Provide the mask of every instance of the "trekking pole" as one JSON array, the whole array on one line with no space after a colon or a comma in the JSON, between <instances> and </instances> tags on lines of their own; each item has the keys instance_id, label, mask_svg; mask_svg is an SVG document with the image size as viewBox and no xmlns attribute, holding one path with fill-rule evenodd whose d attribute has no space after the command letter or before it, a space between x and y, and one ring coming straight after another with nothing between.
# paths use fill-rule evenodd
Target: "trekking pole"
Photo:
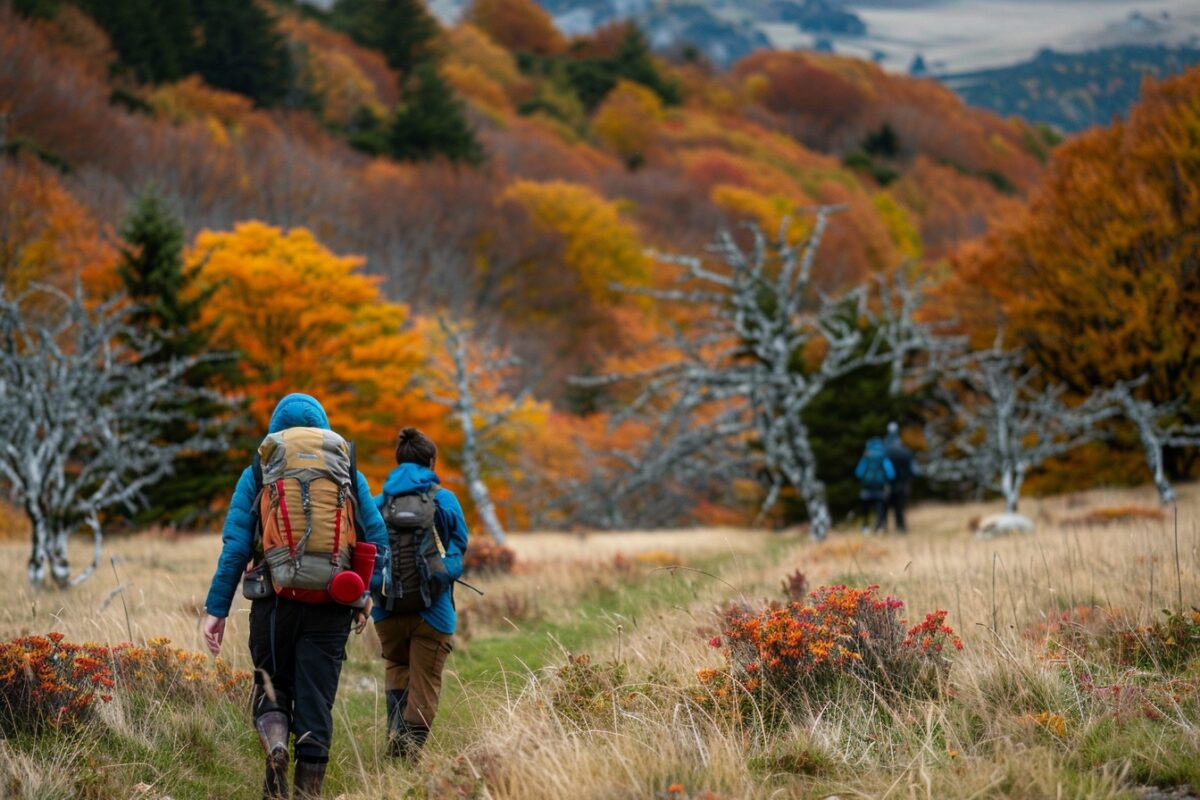
<instances>
[{"instance_id":1,"label":"trekking pole","mask_svg":"<svg viewBox=\"0 0 1200 800\"><path fill-rule=\"evenodd\" d=\"M465 581L460 579L455 579L454 582L462 585L470 589L475 592L480 596L484 596L484 592L476 587Z\"/></svg>"}]
</instances>

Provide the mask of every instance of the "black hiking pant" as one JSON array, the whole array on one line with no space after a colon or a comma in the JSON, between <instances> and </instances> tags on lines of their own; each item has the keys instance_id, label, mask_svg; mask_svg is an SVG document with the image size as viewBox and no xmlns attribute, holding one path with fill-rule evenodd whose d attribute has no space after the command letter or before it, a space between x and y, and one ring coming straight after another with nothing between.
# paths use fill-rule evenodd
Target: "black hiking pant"
<instances>
[{"instance_id":1,"label":"black hiking pant","mask_svg":"<svg viewBox=\"0 0 1200 800\"><path fill-rule=\"evenodd\" d=\"M336 603L312 604L275 597L253 601L251 606L249 648L255 669L252 709L255 718L270 711L280 711L287 716L296 741L295 756L297 760L319 763L327 763L333 729L332 711L354 610Z\"/></svg>"},{"instance_id":2,"label":"black hiking pant","mask_svg":"<svg viewBox=\"0 0 1200 800\"><path fill-rule=\"evenodd\" d=\"M883 491L864 490L860 491L860 512L863 518L863 529L870 529L871 511L875 511L875 518L874 531L881 531L886 525L886 497Z\"/></svg>"},{"instance_id":3,"label":"black hiking pant","mask_svg":"<svg viewBox=\"0 0 1200 800\"><path fill-rule=\"evenodd\" d=\"M909 491L907 486L893 485L890 489L887 500L887 504L893 514L897 530L902 533L907 532L905 514Z\"/></svg>"}]
</instances>

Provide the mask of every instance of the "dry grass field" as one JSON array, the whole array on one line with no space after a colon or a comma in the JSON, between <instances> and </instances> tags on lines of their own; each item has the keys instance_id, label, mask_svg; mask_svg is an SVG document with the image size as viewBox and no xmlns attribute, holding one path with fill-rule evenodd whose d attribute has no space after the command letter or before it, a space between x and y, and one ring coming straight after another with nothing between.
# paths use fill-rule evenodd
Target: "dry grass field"
<instances>
[{"instance_id":1,"label":"dry grass field","mask_svg":"<svg viewBox=\"0 0 1200 800\"><path fill-rule=\"evenodd\" d=\"M487 595L457 592L465 624L448 665L444 700L429 749L416 767L388 763L382 756L383 721L381 677L370 632L352 640L335 714L339 724L328 790L330 797L645 798L1184 798L1200 796L1200 615L1188 611L1200 603L1200 486L1183 486L1178 509L1158 511L1153 490L1101 491L1024 502L1037 533L985 541L968 534L970 519L998 510L995 504L925 505L910 512L910 534L866 537L845 529L816 544L799 532L770 533L717 529L662 533L514 535L518 566L512 574L471 578ZM79 730L15 734L0 742L0 797L256 798L260 779L259 754L240 697L197 700L182 687L167 687L148 699L116 691ZM771 704L752 691L728 702L696 677L699 670L727 668L721 608L784 600L780 581L799 570L810 585L872 585L901 601L912 625L939 608L964 642L929 693L905 694L850 675ZM104 567L86 583L67 592L33 591L24 580L25 544L0 543L0 640L61 631L68 641L143 644L159 636L186 650L201 650L197 621L220 540L208 535L177 537L150 532L106 542ZM233 611L226 655L234 667L247 668L244 600Z\"/></svg>"}]
</instances>

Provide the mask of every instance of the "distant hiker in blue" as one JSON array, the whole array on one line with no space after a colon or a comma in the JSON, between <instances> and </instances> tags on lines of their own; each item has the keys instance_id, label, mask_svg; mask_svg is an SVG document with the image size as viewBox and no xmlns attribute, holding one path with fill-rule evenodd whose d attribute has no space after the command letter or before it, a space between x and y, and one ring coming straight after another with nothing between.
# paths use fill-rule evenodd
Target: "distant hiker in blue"
<instances>
[{"instance_id":1,"label":"distant hiker in blue","mask_svg":"<svg viewBox=\"0 0 1200 800\"><path fill-rule=\"evenodd\" d=\"M388 541L386 528L364 477L355 466L353 446L332 431L319 401L305 394L290 394L280 401L271 417L268 434L255 460L240 476L224 523L221 552L207 598L202 630L211 653L219 654L233 597L243 577L243 594L252 600L249 618L249 649L255 668L252 712L267 757L263 796L272 800L288 799L289 732L295 736L294 798L309 800L320 797L333 734L332 710L351 624L361 633L370 610L371 594L362 594L350 605L334 602L328 590L302 587L302 572L319 587L334 585L331 579L310 577L314 572L345 573L345 557L357 540L372 543L383 558L377 560L374 574L367 574L371 589L382 586ZM282 552L283 562L271 561L271 554ZM276 544L281 528L288 541Z\"/></svg>"},{"instance_id":2,"label":"distant hiker in blue","mask_svg":"<svg viewBox=\"0 0 1200 800\"><path fill-rule=\"evenodd\" d=\"M913 451L904 444L900 437L899 426L896 422L889 422L887 429L887 436L885 440L885 454L894 467L895 475L888 488L887 505L893 514L898 532L903 534L907 532L905 513L910 491L912 478L919 473L914 457Z\"/></svg>"},{"instance_id":3,"label":"distant hiker in blue","mask_svg":"<svg viewBox=\"0 0 1200 800\"><path fill-rule=\"evenodd\" d=\"M874 530L879 532L886 525L885 508L886 494L888 485L895 477L895 470L893 464L887 457L883 441L878 437L871 437L866 444L864 452L854 472L860 483L860 501L863 520L862 533L870 532L870 511L874 507L876 518Z\"/></svg>"},{"instance_id":4,"label":"distant hiker in blue","mask_svg":"<svg viewBox=\"0 0 1200 800\"><path fill-rule=\"evenodd\" d=\"M384 482L383 493L374 499L387 525L391 551L390 582L376 597L372 614L385 662L389 734L388 749L389 755L414 761L426 741L437 710L445 662L451 649L457 620L452 591L454 581L461 577L469 533L459 501L453 493L441 487L434 471L438 452L432 439L412 427L401 430L396 447L396 466Z\"/></svg>"}]
</instances>

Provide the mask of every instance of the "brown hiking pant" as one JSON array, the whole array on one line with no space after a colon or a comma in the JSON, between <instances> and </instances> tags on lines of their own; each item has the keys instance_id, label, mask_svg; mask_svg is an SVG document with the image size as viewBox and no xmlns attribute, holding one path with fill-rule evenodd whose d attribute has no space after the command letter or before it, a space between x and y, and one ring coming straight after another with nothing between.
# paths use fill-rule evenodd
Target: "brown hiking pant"
<instances>
[{"instance_id":1,"label":"brown hiking pant","mask_svg":"<svg viewBox=\"0 0 1200 800\"><path fill-rule=\"evenodd\" d=\"M417 613L395 614L374 624L381 646L381 653L386 665L386 690L407 690L407 700L403 714L405 721L416 725L431 726L437 709L446 659L452 648L452 635L439 632L431 626Z\"/></svg>"}]
</instances>

